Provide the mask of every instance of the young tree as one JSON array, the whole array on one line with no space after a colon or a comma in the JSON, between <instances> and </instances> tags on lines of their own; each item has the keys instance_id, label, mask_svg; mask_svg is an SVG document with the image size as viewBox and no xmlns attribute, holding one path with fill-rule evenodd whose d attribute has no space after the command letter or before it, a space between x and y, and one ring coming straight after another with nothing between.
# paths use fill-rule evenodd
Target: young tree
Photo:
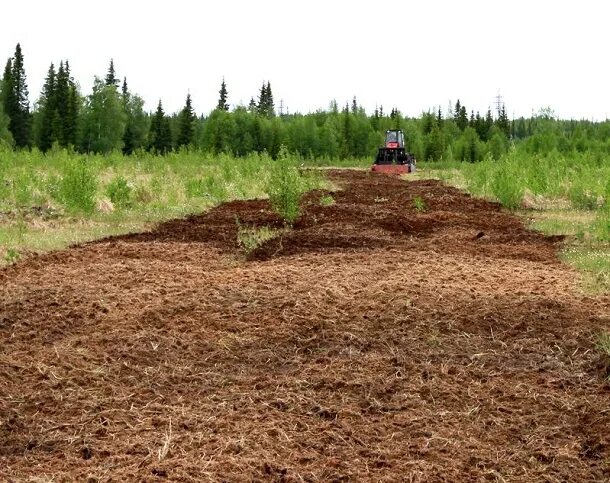
<instances>
[{"instance_id":1,"label":"young tree","mask_svg":"<svg viewBox=\"0 0 610 483\"><path fill-rule=\"evenodd\" d=\"M229 110L229 106L227 103L228 94L225 81L223 76L223 78L219 94L220 95L217 106L217 109L228 111Z\"/></svg>"},{"instance_id":2,"label":"young tree","mask_svg":"<svg viewBox=\"0 0 610 483\"><path fill-rule=\"evenodd\" d=\"M172 146L169 119L166 117L163 109L161 99L159 102L156 112L152 118L149 133L149 150L160 154L164 154L171 150Z\"/></svg>"},{"instance_id":3,"label":"young tree","mask_svg":"<svg viewBox=\"0 0 610 483\"><path fill-rule=\"evenodd\" d=\"M192 106L190 93L187 94L186 103L179 115L178 124L177 147L183 146L187 146L193 143L194 139L196 117L193 110Z\"/></svg>"}]
</instances>

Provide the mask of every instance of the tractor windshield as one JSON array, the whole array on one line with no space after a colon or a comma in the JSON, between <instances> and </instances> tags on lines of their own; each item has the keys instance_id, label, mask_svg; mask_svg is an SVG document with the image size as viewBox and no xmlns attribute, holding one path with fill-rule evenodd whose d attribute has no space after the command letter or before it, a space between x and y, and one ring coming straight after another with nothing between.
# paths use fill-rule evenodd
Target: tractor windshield
<instances>
[{"instance_id":1,"label":"tractor windshield","mask_svg":"<svg viewBox=\"0 0 610 483\"><path fill-rule=\"evenodd\" d=\"M397 135L396 131L388 131L386 134L386 143L388 143L393 142L393 143L397 142Z\"/></svg>"}]
</instances>

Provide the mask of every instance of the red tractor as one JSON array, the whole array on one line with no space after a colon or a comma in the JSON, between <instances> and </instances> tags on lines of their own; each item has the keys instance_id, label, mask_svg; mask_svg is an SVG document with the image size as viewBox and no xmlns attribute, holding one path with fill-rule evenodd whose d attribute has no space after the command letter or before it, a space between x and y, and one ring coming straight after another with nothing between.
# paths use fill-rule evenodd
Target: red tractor
<instances>
[{"instance_id":1,"label":"red tractor","mask_svg":"<svg viewBox=\"0 0 610 483\"><path fill-rule=\"evenodd\" d=\"M385 146L379 148L377 156L372 167L372 171L391 174L401 174L415 171L416 159L412 154L405 151L404 136L402 130L387 130L385 136Z\"/></svg>"}]
</instances>

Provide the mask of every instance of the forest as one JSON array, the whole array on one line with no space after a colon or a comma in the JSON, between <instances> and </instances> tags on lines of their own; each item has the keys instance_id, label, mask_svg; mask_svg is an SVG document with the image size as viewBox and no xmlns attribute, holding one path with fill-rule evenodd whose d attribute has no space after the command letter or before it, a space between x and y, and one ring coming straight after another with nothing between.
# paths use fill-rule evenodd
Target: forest
<instances>
[{"instance_id":1,"label":"forest","mask_svg":"<svg viewBox=\"0 0 610 483\"><path fill-rule=\"evenodd\" d=\"M266 153L275 158L281 145L304 158L333 160L371 157L381 143L385 129L398 128L404 129L407 147L419 160L476 162L486 159L500 159L512 145L525 154L542 155L554 152L564 155L584 152L602 155L610 153L610 121L558 120L550 107L542 109L528 118L508 119L505 105L483 113L469 109L458 101L447 109L433 108L416 118L404 116L396 107L388 112L380 107L369 115L355 99L343 106L332 100L327 109L304 114L277 113L270 81L263 83L256 97L252 97L248 105L230 105L227 84L223 78L219 91L216 109L206 114L195 114L190 95L186 96L184 107L177 113L165 113L161 99L154 111L148 112L141 97L129 89L126 77L119 79L112 59L104 77L95 77L91 94L83 95L71 74L70 62L65 60L50 65L42 91L35 102L30 103L22 49L18 44L12 57L7 60L0 86L0 142L16 149L36 149L45 152L55 147L66 148L83 153L108 153L116 150L128 155L137 152L165 153L186 148L216 154L225 153L240 157L253 153Z\"/></svg>"}]
</instances>

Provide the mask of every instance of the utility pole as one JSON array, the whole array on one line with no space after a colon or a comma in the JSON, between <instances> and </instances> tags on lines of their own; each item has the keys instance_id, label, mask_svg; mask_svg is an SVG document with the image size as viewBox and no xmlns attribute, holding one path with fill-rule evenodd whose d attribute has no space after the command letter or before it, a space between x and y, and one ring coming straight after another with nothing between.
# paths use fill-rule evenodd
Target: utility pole
<instances>
[{"instance_id":1,"label":"utility pole","mask_svg":"<svg viewBox=\"0 0 610 483\"><path fill-rule=\"evenodd\" d=\"M495 97L496 117L497 118L499 118L503 105L504 105L503 98L500 92L500 89L498 89L497 94Z\"/></svg>"}]
</instances>

